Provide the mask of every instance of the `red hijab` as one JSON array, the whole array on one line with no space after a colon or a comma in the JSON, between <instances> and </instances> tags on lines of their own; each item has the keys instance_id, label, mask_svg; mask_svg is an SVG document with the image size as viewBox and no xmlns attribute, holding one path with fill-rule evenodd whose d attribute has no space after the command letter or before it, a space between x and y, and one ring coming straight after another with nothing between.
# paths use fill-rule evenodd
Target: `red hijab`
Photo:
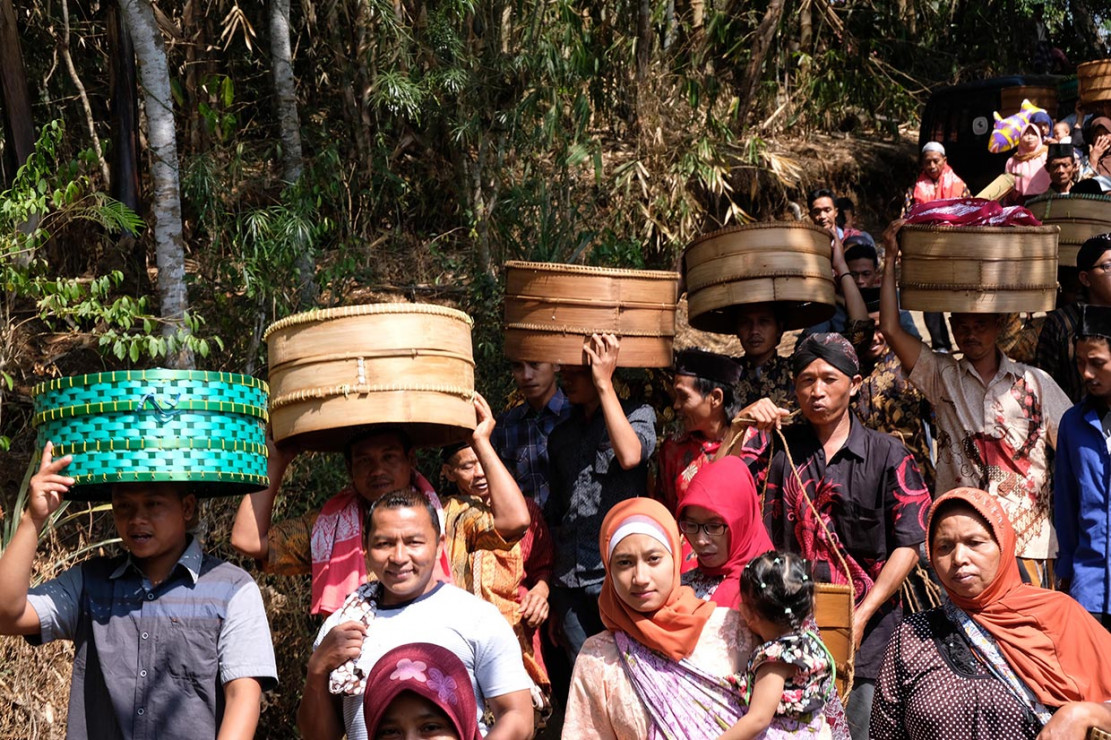
<instances>
[{"instance_id":1,"label":"red hijab","mask_svg":"<svg viewBox=\"0 0 1111 740\"><path fill-rule=\"evenodd\" d=\"M462 740L481 740L477 719L477 705L469 673L463 663L454 653L440 646L427 643L410 643L390 650L377 661L367 677L364 699L364 714L368 738L374 738L385 713L394 699L404 691L410 691L432 702L444 712Z\"/></svg>"},{"instance_id":2,"label":"red hijab","mask_svg":"<svg viewBox=\"0 0 1111 740\"><path fill-rule=\"evenodd\" d=\"M652 499L636 498L621 501L610 510L602 524L599 545L606 573L599 599L599 610L604 625L610 630L623 632L643 645L677 661L690 655L699 641L704 625L715 609L714 604L699 599L691 588L680 585L681 547L676 521L664 505ZM646 613L635 610L623 601L617 593L609 569L611 540L622 526L639 519L650 521L668 541L663 543L669 547L673 561L673 578L671 591L664 605L654 612Z\"/></svg>"},{"instance_id":3,"label":"red hijab","mask_svg":"<svg viewBox=\"0 0 1111 740\"><path fill-rule=\"evenodd\" d=\"M713 568L699 564L699 571L710 576L724 576L723 580L714 592L712 600L720 606L736 609L740 602L739 577L745 566L754 558L774 548L763 522L759 498L753 477L746 464L738 457L730 455L702 467L693 478L679 503L678 512L680 519L686 506L700 506L721 517L728 525L728 559L723 565Z\"/></svg>"},{"instance_id":4,"label":"red hijab","mask_svg":"<svg viewBox=\"0 0 1111 740\"><path fill-rule=\"evenodd\" d=\"M965 598L949 592L950 599L992 635L1009 665L1044 705L1056 708L1073 701L1108 702L1111 698L1111 662L1103 658L1111 655L1111 636L1074 600L1066 594L1047 590L1022 583L1015 555L1016 536L1007 515L995 497L979 489L957 488L935 500L929 518L927 547L931 546L936 512L947 501L960 501L972 508L985 519L1000 549L1000 566L994 579L982 593L972 598Z\"/></svg>"}]
</instances>

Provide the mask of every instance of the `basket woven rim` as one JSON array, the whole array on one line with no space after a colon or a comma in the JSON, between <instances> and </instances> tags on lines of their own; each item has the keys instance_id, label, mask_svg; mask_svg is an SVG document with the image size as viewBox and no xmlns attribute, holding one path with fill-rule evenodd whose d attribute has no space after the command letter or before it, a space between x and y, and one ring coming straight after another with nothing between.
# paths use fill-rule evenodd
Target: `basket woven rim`
<instances>
[{"instance_id":1,"label":"basket woven rim","mask_svg":"<svg viewBox=\"0 0 1111 740\"><path fill-rule=\"evenodd\" d=\"M230 472L201 472L190 470L160 470L156 471L139 471L108 473L80 474L74 476L74 487L79 487L83 485L140 482L170 482L193 483L203 482L214 483L250 483L264 486L268 485L268 476Z\"/></svg>"},{"instance_id":2,"label":"basket woven rim","mask_svg":"<svg viewBox=\"0 0 1111 740\"><path fill-rule=\"evenodd\" d=\"M58 378L37 384L32 389L32 396L38 396L47 393L79 386L88 386L98 384L107 384L129 380L201 380L207 382L221 382L258 388L268 393L269 389L267 382L253 376L242 374L212 371L186 370L177 370L165 368L103 372Z\"/></svg>"},{"instance_id":3,"label":"basket woven rim","mask_svg":"<svg viewBox=\"0 0 1111 740\"><path fill-rule=\"evenodd\" d=\"M181 412L214 412L217 414L247 416L268 420L267 406L257 406L227 401L210 401L206 400L182 401L169 410L145 409L146 399L133 401L113 401L79 404L68 406L51 408L35 413L32 418L32 426L38 427L45 423L86 416L98 416L108 414L131 414L174 415Z\"/></svg>"},{"instance_id":4,"label":"basket woven rim","mask_svg":"<svg viewBox=\"0 0 1111 740\"><path fill-rule=\"evenodd\" d=\"M474 325L473 319L463 311L445 306L435 304L413 303L379 303L316 309L292 315L272 323L262 336L265 342L272 333L294 326L331 320L339 318L345 318L383 314L415 314L436 315L461 321L472 329Z\"/></svg>"},{"instance_id":5,"label":"basket woven rim","mask_svg":"<svg viewBox=\"0 0 1111 740\"><path fill-rule=\"evenodd\" d=\"M96 440L67 444L54 445L55 455L59 457L69 454L112 453L122 453L152 451L164 451L169 452L181 450L220 451L245 454L264 458L268 457L268 450L264 443L203 437L176 437L164 439L140 438Z\"/></svg>"},{"instance_id":6,"label":"basket woven rim","mask_svg":"<svg viewBox=\"0 0 1111 740\"><path fill-rule=\"evenodd\" d=\"M1026 206L1055 200L1087 200L1107 203L1111 203L1111 196L1082 193L1067 193L1065 194L1045 194L1039 195L1027 201Z\"/></svg>"},{"instance_id":7,"label":"basket woven rim","mask_svg":"<svg viewBox=\"0 0 1111 740\"><path fill-rule=\"evenodd\" d=\"M1087 62L1081 63L1077 66L1078 78L1080 75L1080 70L1086 68L1093 68L1100 65L1107 65L1111 68L1111 58L1107 58L1103 59L1093 60Z\"/></svg>"},{"instance_id":8,"label":"basket woven rim","mask_svg":"<svg viewBox=\"0 0 1111 740\"><path fill-rule=\"evenodd\" d=\"M504 267L508 269L522 269L553 272L564 272L589 275L620 277L634 277L661 280L679 281L680 277L679 273L670 271L617 268L560 263L555 263L511 260L504 263Z\"/></svg>"},{"instance_id":9,"label":"basket woven rim","mask_svg":"<svg viewBox=\"0 0 1111 740\"><path fill-rule=\"evenodd\" d=\"M832 239L832 235L827 231L811 223L800 221L765 221L727 227L704 234L696 238L687 245L687 249L708 240L725 235L767 229L800 229L818 233Z\"/></svg>"},{"instance_id":10,"label":"basket woven rim","mask_svg":"<svg viewBox=\"0 0 1111 740\"><path fill-rule=\"evenodd\" d=\"M961 233L1006 234L1024 233L1048 235L1060 231L1059 226L1052 224L1037 226L967 226L945 225L907 224L902 227L900 231L924 232Z\"/></svg>"}]
</instances>

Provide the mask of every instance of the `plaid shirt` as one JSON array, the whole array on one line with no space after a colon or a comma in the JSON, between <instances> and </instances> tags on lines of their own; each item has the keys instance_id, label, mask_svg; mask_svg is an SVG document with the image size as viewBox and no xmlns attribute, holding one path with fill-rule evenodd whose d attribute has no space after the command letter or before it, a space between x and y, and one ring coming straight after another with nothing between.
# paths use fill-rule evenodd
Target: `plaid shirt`
<instances>
[{"instance_id":1,"label":"plaid shirt","mask_svg":"<svg viewBox=\"0 0 1111 740\"><path fill-rule=\"evenodd\" d=\"M570 417L571 405L562 390L558 388L543 410L537 411L527 403L523 403L507 411L498 418L491 441L500 458L511 472L524 494L533 498L542 508L549 497L549 477L548 438L555 426Z\"/></svg>"}]
</instances>

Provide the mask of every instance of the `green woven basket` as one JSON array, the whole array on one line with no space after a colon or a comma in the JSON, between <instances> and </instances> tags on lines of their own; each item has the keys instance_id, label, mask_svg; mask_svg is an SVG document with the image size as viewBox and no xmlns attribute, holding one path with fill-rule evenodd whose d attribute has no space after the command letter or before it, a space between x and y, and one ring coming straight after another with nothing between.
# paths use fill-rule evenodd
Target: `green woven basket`
<instances>
[{"instance_id":1,"label":"green woven basket","mask_svg":"<svg viewBox=\"0 0 1111 740\"><path fill-rule=\"evenodd\" d=\"M198 496L240 495L264 489L268 486L265 436L268 396L268 384L250 376L226 373L157 369L92 374L58 379L34 387L34 418L39 448L51 440L56 457L71 454L74 458L64 473L77 479L67 498L74 500L109 500L112 484L134 482L187 482Z\"/></svg>"}]
</instances>

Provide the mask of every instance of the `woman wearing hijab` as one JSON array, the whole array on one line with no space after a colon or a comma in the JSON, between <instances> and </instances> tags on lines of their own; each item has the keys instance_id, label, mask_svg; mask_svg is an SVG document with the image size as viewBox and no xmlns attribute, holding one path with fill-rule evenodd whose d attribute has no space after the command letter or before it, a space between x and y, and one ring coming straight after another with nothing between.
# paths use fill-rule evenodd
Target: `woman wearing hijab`
<instances>
[{"instance_id":1,"label":"woman wearing hijab","mask_svg":"<svg viewBox=\"0 0 1111 740\"><path fill-rule=\"evenodd\" d=\"M998 499L978 489L958 488L936 500L928 522L927 554L949 598L943 607L907 616L896 631L885 656L873 706L870 735L876 740L913 740L942 737L951 740L1083 738L1092 725L1111 731L1111 661L1111 636L1079 604L1065 594L1022 584L1015 558L1015 533Z\"/></svg>"},{"instance_id":2,"label":"woman wearing hijab","mask_svg":"<svg viewBox=\"0 0 1111 740\"><path fill-rule=\"evenodd\" d=\"M440 646L426 643L414 643L400 646L384 654L372 668L367 678L364 705L367 733L369 739L418 737L424 740L481 740L477 719L477 706L466 667L454 653Z\"/></svg>"},{"instance_id":3,"label":"woman wearing hijab","mask_svg":"<svg viewBox=\"0 0 1111 740\"><path fill-rule=\"evenodd\" d=\"M959 177L948 163L944 146L938 142L932 141L923 146L920 157L920 173L915 183L907 192L903 214L904 218L913 206L940 200L970 197L970 192L965 182Z\"/></svg>"},{"instance_id":4,"label":"woman wearing hijab","mask_svg":"<svg viewBox=\"0 0 1111 740\"><path fill-rule=\"evenodd\" d=\"M740 602L739 577L747 563L759 555L774 549L764 525L756 484L748 467L738 457L730 455L702 467L692 480L679 502L678 525L697 558L697 567L682 573L682 584L691 587L699 598L713 601L719 606L736 609Z\"/></svg>"},{"instance_id":5,"label":"woman wearing hijab","mask_svg":"<svg viewBox=\"0 0 1111 740\"><path fill-rule=\"evenodd\" d=\"M1016 202L1020 204L1027 198L1044 193L1049 189L1051 182L1049 175L1045 168L1048 155L1048 147L1043 141L1040 127L1035 122L1029 122L1021 134L1016 151L1008 160L1005 167L1005 172L1015 177L1014 194L1018 197Z\"/></svg>"},{"instance_id":6,"label":"woman wearing hijab","mask_svg":"<svg viewBox=\"0 0 1111 740\"><path fill-rule=\"evenodd\" d=\"M563 731L567 740L582 738L609 740L637 738L716 738L747 711L726 678L744 667L756 643L736 611L716 607L679 583L680 538L675 520L661 503L640 497L620 502L610 510L603 523L599 543L606 573L599 601L600 613L607 630L587 640L575 664ZM839 726L838 738L847 737L847 730ZM840 710L840 702L834 698L831 711Z\"/></svg>"}]
</instances>

